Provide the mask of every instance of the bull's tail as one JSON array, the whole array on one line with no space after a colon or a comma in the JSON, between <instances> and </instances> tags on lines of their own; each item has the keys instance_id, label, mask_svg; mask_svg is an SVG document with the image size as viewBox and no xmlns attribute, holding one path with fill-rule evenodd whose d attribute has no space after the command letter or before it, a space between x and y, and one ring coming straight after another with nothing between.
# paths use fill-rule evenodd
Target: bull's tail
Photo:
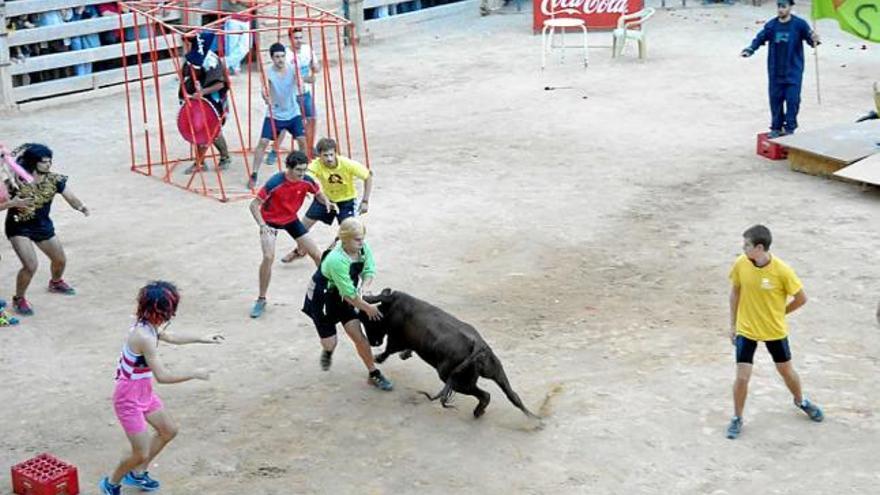
<instances>
[{"instance_id":1,"label":"bull's tail","mask_svg":"<svg viewBox=\"0 0 880 495\"><path fill-rule=\"evenodd\" d=\"M494 362L495 366L493 366L494 370L493 376L484 376L496 382L511 403L522 411L529 417L535 419L541 419L540 417L534 414L525 407L517 393L513 390L505 373L500 361L492 352L491 358Z\"/></svg>"}]
</instances>

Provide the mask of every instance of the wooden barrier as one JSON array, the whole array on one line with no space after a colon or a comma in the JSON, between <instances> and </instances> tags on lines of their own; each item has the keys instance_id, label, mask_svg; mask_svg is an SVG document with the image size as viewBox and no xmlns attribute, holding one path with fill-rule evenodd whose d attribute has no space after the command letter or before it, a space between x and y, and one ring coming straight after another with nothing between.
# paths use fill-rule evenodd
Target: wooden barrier
<instances>
[{"instance_id":1,"label":"wooden barrier","mask_svg":"<svg viewBox=\"0 0 880 495\"><path fill-rule=\"evenodd\" d=\"M124 81L123 68L94 72L88 75L68 77L13 87L12 77L42 71L110 60L120 59L122 55L122 44L105 45L93 48L28 57L22 63L11 63L10 48L111 31L118 31L120 27L120 16L112 15L49 26L26 29L9 32L6 28L7 18L68 8L106 3L106 0L0 0L0 109L13 109L20 103L37 98L43 98L118 84ZM124 42L126 54L148 53L151 49L145 40ZM142 17L136 20L131 13L121 15L122 28L131 28L137 25L144 27L147 20ZM171 73L175 70L171 60L162 60L157 65L160 75ZM161 52L170 48L166 40L160 39L155 49ZM178 12L170 12L161 18L169 22L177 21ZM179 37L169 37L175 48L180 45ZM129 68L129 78L138 78Z\"/></svg>"}]
</instances>

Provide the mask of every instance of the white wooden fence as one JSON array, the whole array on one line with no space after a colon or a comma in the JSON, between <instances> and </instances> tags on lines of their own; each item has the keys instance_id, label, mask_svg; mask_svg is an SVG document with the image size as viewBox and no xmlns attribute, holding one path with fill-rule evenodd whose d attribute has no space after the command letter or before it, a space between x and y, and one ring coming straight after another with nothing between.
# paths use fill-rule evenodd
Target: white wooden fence
<instances>
[{"instance_id":1,"label":"white wooden fence","mask_svg":"<svg viewBox=\"0 0 880 495\"><path fill-rule=\"evenodd\" d=\"M18 16L86 5L105 4L107 0L0 0L0 108L13 108L19 103L33 99L91 89L122 83L125 78L122 68L107 70L80 76L68 77L14 87L12 82L13 76L53 69L122 58L122 43L87 49L27 57L22 63L11 63L10 48L108 31L118 31L120 27L119 15L111 15L50 26L11 31L6 31L7 18ZM137 53L139 43L142 54L150 51L148 39L125 42L125 52L129 55ZM172 59L158 61L157 68L160 75L174 72ZM122 14L122 28L135 26L133 14ZM133 80L139 77L137 67L128 67L128 77ZM152 76L152 64L143 64L144 76ZM155 48L161 50L168 48L166 41L160 37ZM165 20L174 21L179 12L169 12ZM173 37L173 44L180 44L178 37ZM137 24L144 25L145 19L141 18Z\"/></svg>"}]
</instances>

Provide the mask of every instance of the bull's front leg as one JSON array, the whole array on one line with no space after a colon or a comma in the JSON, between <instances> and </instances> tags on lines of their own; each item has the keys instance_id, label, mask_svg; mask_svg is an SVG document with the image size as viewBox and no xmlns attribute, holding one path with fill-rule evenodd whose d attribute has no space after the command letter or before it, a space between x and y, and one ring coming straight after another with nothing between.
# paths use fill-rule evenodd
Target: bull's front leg
<instances>
[{"instance_id":1,"label":"bull's front leg","mask_svg":"<svg viewBox=\"0 0 880 495\"><path fill-rule=\"evenodd\" d=\"M393 339L389 336L385 349L380 354L374 355L374 360L378 363L383 363L390 356L405 349L397 339Z\"/></svg>"}]
</instances>

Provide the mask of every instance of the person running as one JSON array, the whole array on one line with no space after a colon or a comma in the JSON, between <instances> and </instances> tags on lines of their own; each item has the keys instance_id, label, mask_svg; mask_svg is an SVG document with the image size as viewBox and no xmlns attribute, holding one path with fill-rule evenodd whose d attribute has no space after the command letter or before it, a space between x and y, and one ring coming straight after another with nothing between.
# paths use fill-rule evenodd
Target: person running
<instances>
[{"instance_id":1,"label":"person running","mask_svg":"<svg viewBox=\"0 0 880 495\"><path fill-rule=\"evenodd\" d=\"M67 185L68 177L52 172L53 152L46 145L27 143L12 151L19 165L34 177L34 181L30 183L21 182L10 194L13 200L19 198L27 202L27 205L20 205L6 211L5 233L22 265L17 275L13 308L17 314L28 316L35 312L26 297L26 292L38 266L38 259L34 245L50 258L51 277L47 286L50 292L74 296L76 290L63 280L67 260L62 244L56 235L53 222L50 217L50 211L55 194L60 194L72 208L88 217L90 211L73 193Z\"/></svg>"},{"instance_id":2,"label":"person running","mask_svg":"<svg viewBox=\"0 0 880 495\"><path fill-rule=\"evenodd\" d=\"M376 368L370 345L363 331L358 315L359 310L372 320L380 320L382 315L377 304L371 304L362 299L362 294L367 293L372 284L376 271L372 250L364 239L367 230L358 218L348 218L339 225L338 243L326 251L322 262L310 281L302 311L311 318L317 329L322 349L320 364L322 370L328 371L332 363L332 356L337 344L336 324L341 323L346 333L353 342L359 356L367 369L369 383L384 391L393 390L393 384Z\"/></svg>"},{"instance_id":3,"label":"person running","mask_svg":"<svg viewBox=\"0 0 880 495\"><path fill-rule=\"evenodd\" d=\"M768 57L767 61L771 118L769 137L773 138L794 133L797 126L797 116L799 111L804 65L803 42L815 48L819 43L819 36L813 31L805 20L791 14L791 8L794 4L794 0L777 0L777 17L768 21L749 46L741 51L742 57L749 57L764 44L768 43Z\"/></svg>"},{"instance_id":4,"label":"person running","mask_svg":"<svg viewBox=\"0 0 880 495\"><path fill-rule=\"evenodd\" d=\"M320 69L320 63L314 51L309 43L305 42L305 37L302 28L297 27L288 30L292 41L292 46L287 59L289 63L299 68L300 76L301 92L297 98L303 118L307 147L303 149L311 153L315 137L316 113L315 103L313 98L312 89L316 79L316 75ZM270 148L266 160L267 165L274 165L277 159L277 155L274 148Z\"/></svg>"},{"instance_id":5,"label":"person running","mask_svg":"<svg viewBox=\"0 0 880 495\"><path fill-rule=\"evenodd\" d=\"M214 40L214 34L210 32L200 32L190 40L190 48L186 56L185 62L181 70L182 77L180 82L179 99L182 105L189 98L201 98L205 100L211 105L220 121L221 129L212 143L219 153L218 167L222 170L227 170L231 162L228 146L221 127L225 124L227 112L229 85L223 61L210 48ZM195 162L184 170L184 174L191 174L197 171L206 171L210 168L205 163L208 146L204 145L196 145Z\"/></svg>"},{"instance_id":6,"label":"person running","mask_svg":"<svg viewBox=\"0 0 880 495\"><path fill-rule=\"evenodd\" d=\"M373 185L373 173L363 165L349 158L337 154L337 143L331 138L322 138L316 146L319 156L312 161L309 167L309 174L317 179L326 195L337 206L337 211L333 212L326 209L316 202L312 203L305 216L304 226L309 231L317 220L331 226L334 220L340 223L348 218L367 213L369 209L369 201ZM282 258L282 262L287 263L308 254L297 247ZM355 179L363 181L363 197L358 205Z\"/></svg>"},{"instance_id":7,"label":"person running","mask_svg":"<svg viewBox=\"0 0 880 495\"><path fill-rule=\"evenodd\" d=\"M263 256L259 271L259 295L249 315L253 318L259 318L266 308L266 296L271 276L272 265L274 261L277 233L278 229L285 230L294 239L298 247L311 256L317 266L320 262L320 253L317 246L307 235L308 231L297 216L307 194L315 195L315 200L329 211L335 210L335 206L324 196L319 185L310 177L306 175L308 160L302 151L292 151L286 159L286 170L271 177L260 190L250 205L250 212L260 228L261 247Z\"/></svg>"},{"instance_id":8,"label":"person running","mask_svg":"<svg viewBox=\"0 0 880 495\"><path fill-rule=\"evenodd\" d=\"M741 433L744 407L753 365L753 357L759 341L764 343L793 398L795 405L806 413L813 421L821 422L824 416L820 407L804 397L799 376L792 365L786 316L804 305L807 299L801 282L792 268L777 257L771 255L769 251L772 239L769 229L762 225L754 225L744 232L743 254L738 257L729 273L732 286L730 296L730 340L735 347L736 369L736 379L733 387L734 413L727 430L727 437L734 440Z\"/></svg>"},{"instance_id":9,"label":"person running","mask_svg":"<svg viewBox=\"0 0 880 495\"><path fill-rule=\"evenodd\" d=\"M166 369L158 353L159 341L177 345L198 343L219 344L225 339L218 332L200 337L174 334L166 329L176 314L180 299L178 289L168 281L154 281L141 288L138 294L136 321L127 336L117 366L113 400L115 413L131 444L131 453L121 460L111 475L103 478L99 484L100 494L105 495L120 495L122 484L133 486L145 491L154 491L160 489L160 483L149 475L148 469L152 461L177 434L178 427L152 388L152 377L160 384L179 383L195 379L209 380L208 370L200 369L184 373L175 373ZM148 423L157 433L151 436L147 428Z\"/></svg>"},{"instance_id":10,"label":"person running","mask_svg":"<svg viewBox=\"0 0 880 495\"><path fill-rule=\"evenodd\" d=\"M286 61L285 48L281 43L275 43L270 46L270 56L273 63L270 70L266 71L266 76L269 93L263 92L262 96L267 106L267 112L262 126L261 137L254 152L254 167L248 182L248 188L256 187L259 169L262 163L265 151L270 142L282 143L286 133L290 133L297 141L300 151L305 152L306 148L305 131L299 105L297 101L297 76L295 68Z\"/></svg>"}]
</instances>

